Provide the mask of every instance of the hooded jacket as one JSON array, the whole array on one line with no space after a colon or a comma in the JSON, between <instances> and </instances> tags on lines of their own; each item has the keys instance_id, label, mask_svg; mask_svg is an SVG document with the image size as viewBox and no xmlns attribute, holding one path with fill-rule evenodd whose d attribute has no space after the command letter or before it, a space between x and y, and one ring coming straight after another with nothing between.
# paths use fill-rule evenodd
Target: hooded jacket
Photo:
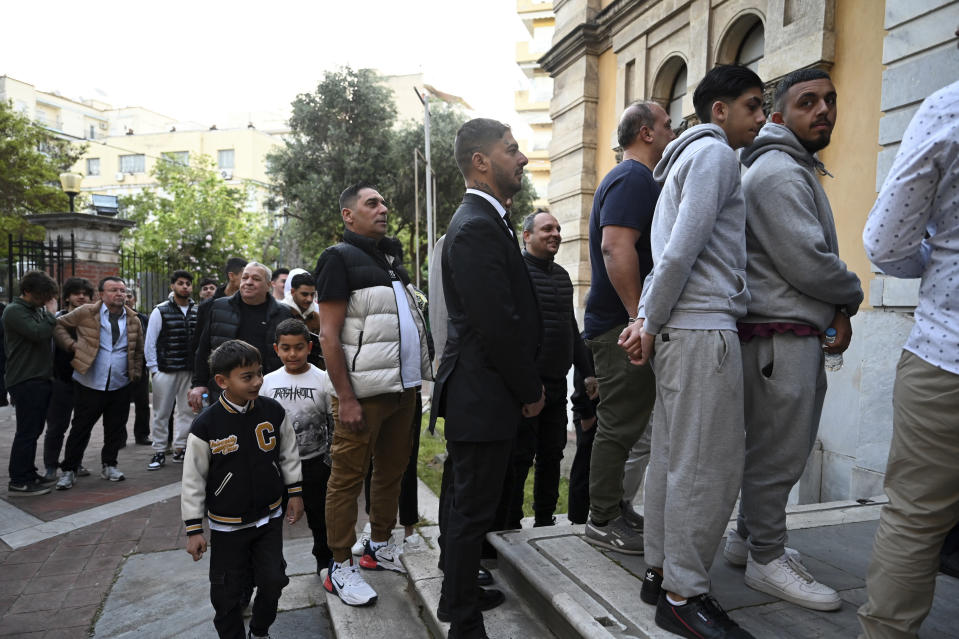
<instances>
[{"instance_id":1,"label":"hooded jacket","mask_svg":"<svg viewBox=\"0 0 959 639\"><path fill-rule=\"evenodd\" d=\"M746 281L745 210L740 178L739 162L722 129L712 123L692 127L668 145L654 172L654 178L663 184L651 227L650 237L654 267L645 280L638 314L645 319L645 332L657 335L664 326L700 330L719 329L736 330L736 320L745 315L749 297Z\"/></svg>"},{"instance_id":2,"label":"hooded jacket","mask_svg":"<svg viewBox=\"0 0 959 639\"><path fill-rule=\"evenodd\" d=\"M742 151L742 161L748 169L743 179L743 189L746 205L747 278L751 295L748 312L743 321L748 323L789 322L802 323L823 331L830 325L838 307L844 308L849 315L855 314L864 297L859 279L838 256L838 243L832 210L816 173L827 174L822 163L804 147L789 127L767 122L751 146Z\"/></svg>"}]
</instances>

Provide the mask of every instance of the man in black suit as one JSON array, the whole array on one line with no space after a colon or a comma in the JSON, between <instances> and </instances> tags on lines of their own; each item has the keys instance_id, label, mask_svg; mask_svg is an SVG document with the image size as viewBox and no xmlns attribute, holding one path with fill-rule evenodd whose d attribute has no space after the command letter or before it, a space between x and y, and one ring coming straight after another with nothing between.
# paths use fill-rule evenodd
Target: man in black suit
<instances>
[{"instance_id":1,"label":"man in black suit","mask_svg":"<svg viewBox=\"0 0 959 639\"><path fill-rule=\"evenodd\" d=\"M434 417L443 416L452 477L445 480L449 492L445 500L442 565L445 577L437 616L451 622L448 638L486 638L481 610L492 608L505 599L500 591L479 589L477 579L482 541L496 514L512 446L522 417L538 416L546 400L535 362L541 336L541 319L532 285L504 204L520 189L526 160L507 126L490 119L474 119L462 125L455 139L454 154L468 189L448 228L441 258L444 294L448 312L448 335L434 390Z\"/></svg>"}]
</instances>

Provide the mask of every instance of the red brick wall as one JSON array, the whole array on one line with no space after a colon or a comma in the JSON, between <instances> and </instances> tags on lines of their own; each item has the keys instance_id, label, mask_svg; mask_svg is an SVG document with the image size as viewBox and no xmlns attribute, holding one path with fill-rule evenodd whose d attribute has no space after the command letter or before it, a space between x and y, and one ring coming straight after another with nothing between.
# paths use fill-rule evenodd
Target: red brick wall
<instances>
[{"instance_id":1,"label":"red brick wall","mask_svg":"<svg viewBox=\"0 0 959 639\"><path fill-rule=\"evenodd\" d=\"M108 276L115 276L119 275L119 264L109 264L97 262L76 260L74 275L78 277L83 277L91 281L95 287L102 278Z\"/></svg>"}]
</instances>

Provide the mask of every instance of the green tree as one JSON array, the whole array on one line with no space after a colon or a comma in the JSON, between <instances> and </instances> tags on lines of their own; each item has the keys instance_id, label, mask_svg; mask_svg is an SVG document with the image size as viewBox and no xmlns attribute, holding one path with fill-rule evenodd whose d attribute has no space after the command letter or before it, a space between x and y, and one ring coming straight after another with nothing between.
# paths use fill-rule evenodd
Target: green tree
<instances>
[{"instance_id":1,"label":"green tree","mask_svg":"<svg viewBox=\"0 0 959 639\"><path fill-rule=\"evenodd\" d=\"M126 246L135 250L139 255L160 260L175 268L183 268L208 276L219 275L225 260L234 255L264 261L262 242L266 240L267 222L264 213L243 210L247 195L244 189L225 183L219 176L213 159L205 155L191 157L189 166L173 161L159 161L151 172L157 182L157 187L145 189L136 195L123 198L121 204L129 219L137 223L125 241Z\"/></svg>"},{"instance_id":2,"label":"green tree","mask_svg":"<svg viewBox=\"0 0 959 639\"><path fill-rule=\"evenodd\" d=\"M395 109L390 90L383 85L374 70L344 68L328 71L313 93L299 94L293 102L287 146L268 156L269 172L274 183L271 205L290 218L293 228L286 231L298 236L300 252L308 262L327 246L339 241L343 229L338 200L344 187L361 180L380 181L393 170L390 151L394 133Z\"/></svg>"},{"instance_id":3,"label":"green tree","mask_svg":"<svg viewBox=\"0 0 959 639\"><path fill-rule=\"evenodd\" d=\"M9 102L0 101L0 234L11 233L23 233L26 238L39 239L43 238L43 229L23 220L24 215L67 210L68 198L59 185L59 174L70 169L78 160L85 150L85 146L73 144L54 135L15 111Z\"/></svg>"}]
</instances>

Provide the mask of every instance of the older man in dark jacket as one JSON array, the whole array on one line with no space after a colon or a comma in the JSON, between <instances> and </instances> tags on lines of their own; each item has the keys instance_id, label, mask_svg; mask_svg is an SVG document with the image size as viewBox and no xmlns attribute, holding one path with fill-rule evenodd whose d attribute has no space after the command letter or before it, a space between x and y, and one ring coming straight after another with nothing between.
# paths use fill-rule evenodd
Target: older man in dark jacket
<instances>
[{"instance_id":1,"label":"older man in dark jacket","mask_svg":"<svg viewBox=\"0 0 959 639\"><path fill-rule=\"evenodd\" d=\"M283 366L272 347L277 325L284 320L292 317L291 309L275 300L270 293L270 269L257 262L250 262L244 267L241 277L239 290L231 296L213 300L210 305L208 320L198 341L193 376L193 386L189 394L189 403L195 412L202 410L204 394L212 402L219 394L219 389L212 379L208 363L209 354L223 342L233 339L239 339L251 344L260 351L263 362L263 373L269 373Z\"/></svg>"},{"instance_id":2,"label":"older man in dark jacket","mask_svg":"<svg viewBox=\"0 0 959 639\"><path fill-rule=\"evenodd\" d=\"M548 212L540 211L527 216L523 223L524 258L536 295L542 317L543 329L542 345L536 361L537 369L545 389L546 403L539 416L523 419L514 444L511 482L507 490L507 528L518 529L523 516L524 488L530 467L535 463L533 500L534 526L548 526L555 522L553 515L557 504L561 462L567 438L567 414L566 409L567 387L566 374L574 363L587 379L594 375L585 344L580 336L573 309L573 287L568 272L554 261L562 240L559 221Z\"/></svg>"}]
</instances>

